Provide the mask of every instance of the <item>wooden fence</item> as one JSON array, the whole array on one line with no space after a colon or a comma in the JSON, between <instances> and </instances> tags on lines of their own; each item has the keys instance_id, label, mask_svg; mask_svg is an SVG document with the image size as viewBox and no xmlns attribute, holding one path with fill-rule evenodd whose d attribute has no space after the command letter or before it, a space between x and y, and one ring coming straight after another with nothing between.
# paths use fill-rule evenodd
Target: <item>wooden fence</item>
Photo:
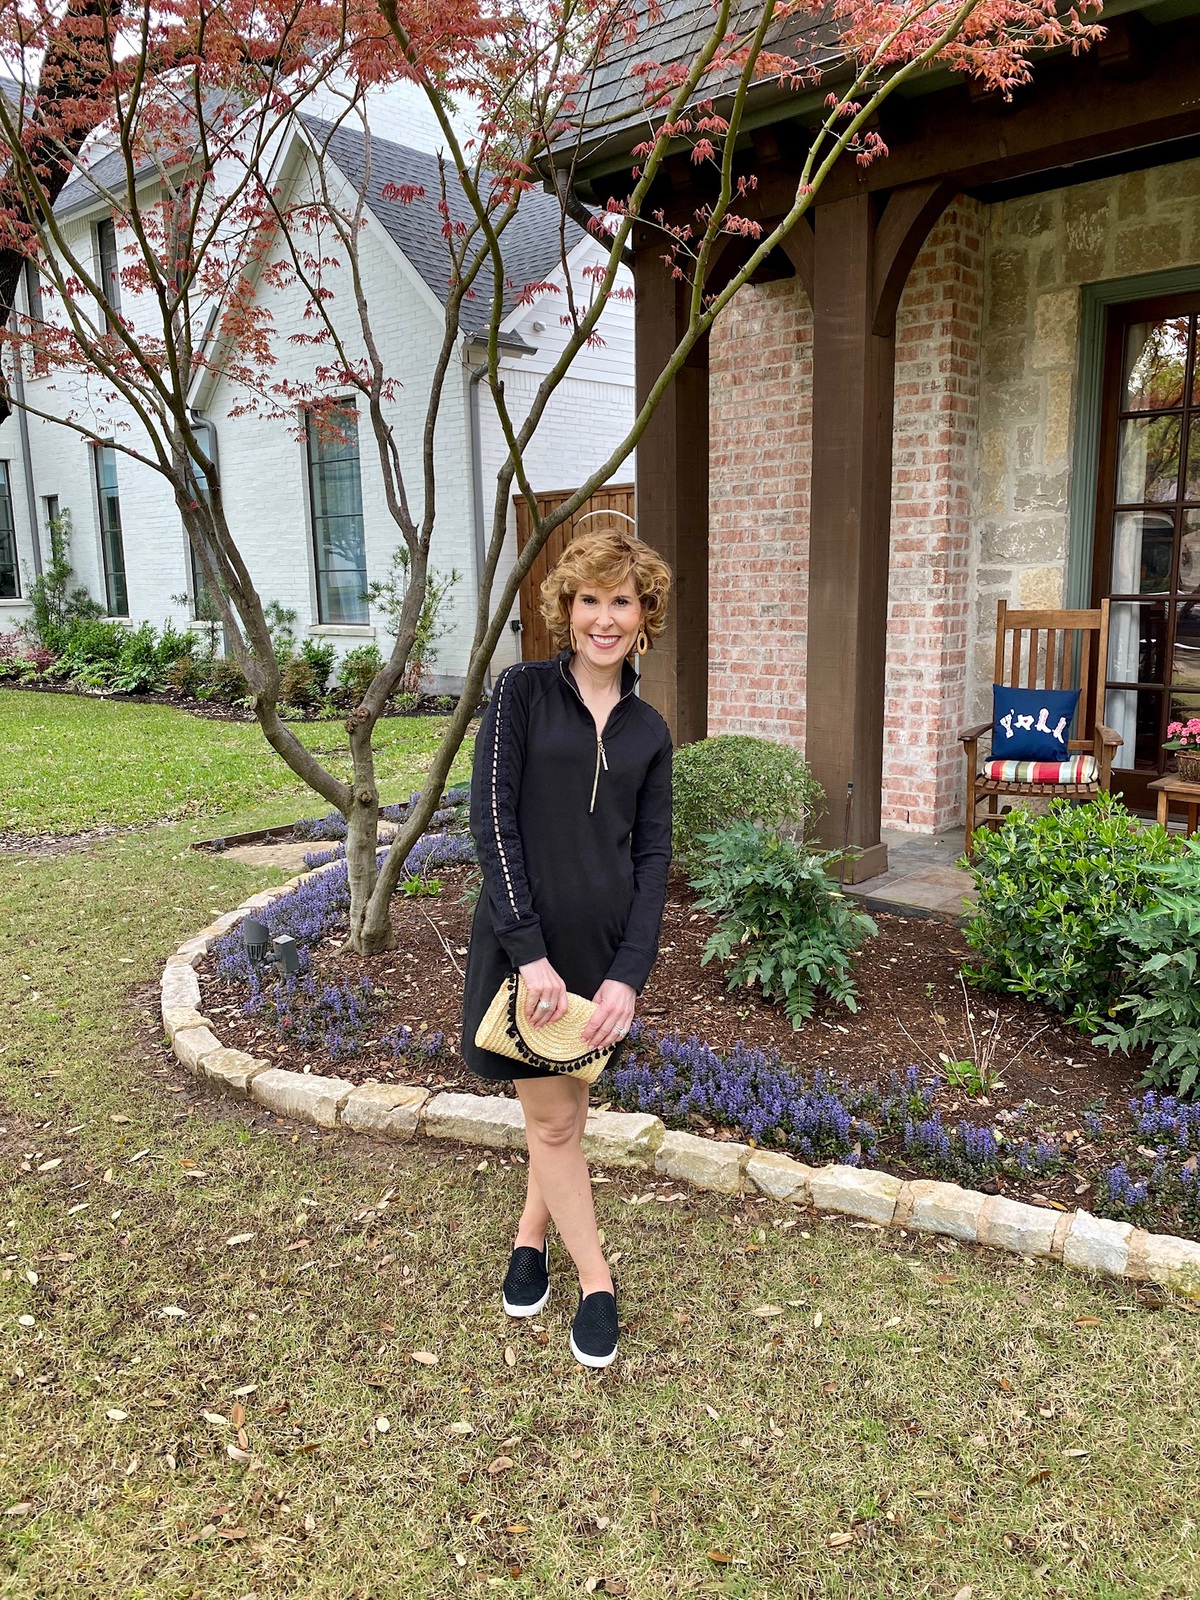
<instances>
[{"instance_id":1,"label":"wooden fence","mask_svg":"<svg viewBox=\"0 0 1200 1600\"><path fill-rule=\"evenodd\" d=\"M546 625L538 610L541 583L560 558L568 543L579 533L613 530L634 531L634 486L630 484L609 485L595 493L573 516L556 529L536 558L521 587L520 604L522 660L546 660L556 653ZM514 497L517 522L518 552L523 551L530 536L533 520L524 497ZM568 499L573 491L566 490L539 494L536 498L540 516L547 515Z\"/></svg>"}]
</instances>

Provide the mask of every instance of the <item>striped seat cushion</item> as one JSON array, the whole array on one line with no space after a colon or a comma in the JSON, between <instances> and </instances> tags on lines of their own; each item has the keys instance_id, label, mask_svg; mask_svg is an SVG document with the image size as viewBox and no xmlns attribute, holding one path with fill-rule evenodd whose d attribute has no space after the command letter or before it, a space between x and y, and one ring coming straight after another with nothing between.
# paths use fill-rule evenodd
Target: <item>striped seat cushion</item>
<instances>
[{"instance_id":1,"label":"striped seat cushion","mask_svg":"<svg viewBox=\"0 0 1200 1600\"><path fill-rule=\"evenodd\" d=\"M1096 781L1097 765L1095 756L1084 754L1075 756L1064 762L1018 761L992 760L985 764L983 776L987 779L1009 782L1044 784L1090 784Z\"/></svg>"}]
</instances>

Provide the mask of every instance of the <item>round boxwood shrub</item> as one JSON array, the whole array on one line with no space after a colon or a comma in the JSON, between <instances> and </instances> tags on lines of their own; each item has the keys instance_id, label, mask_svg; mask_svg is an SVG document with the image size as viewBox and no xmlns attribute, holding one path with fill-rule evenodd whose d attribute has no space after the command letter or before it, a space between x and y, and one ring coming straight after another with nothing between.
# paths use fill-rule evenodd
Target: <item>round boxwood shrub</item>
<instances>
[{"instance_id":1,"label":"round boxwood shrub","mask_svg":"<svg viewBox=\"0 0 1200 1600\"><path fill-rule=\"evenodd\" d=\"M750 821L778 831L802 833L805 823L822 813L825 796L800 753L792 747L749 735L720 735L685 746L675 753L673 771L674 819L673 839L676 854L684 859L697 853L699 837L717 832L738 821Z\"/></svg>"}]
</instances>

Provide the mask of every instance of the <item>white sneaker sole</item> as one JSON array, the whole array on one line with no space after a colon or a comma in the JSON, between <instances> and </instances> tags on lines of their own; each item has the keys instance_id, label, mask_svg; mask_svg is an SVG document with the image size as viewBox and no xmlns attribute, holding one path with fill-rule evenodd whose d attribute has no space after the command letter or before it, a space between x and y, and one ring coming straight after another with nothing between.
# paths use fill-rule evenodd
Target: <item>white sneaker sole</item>
<instances>
[{"instance_id":1,"label":"white sneaker sole","mask_svg":"<svg viewBox=\"0 0 1200 1600\"><path fill-rule=\"evenodd\" d=\"M545 1293L536 1303L515 1305L502 1296L503 1309L508 1316L515 1318L525 1318L533 1316L540 1312L548 1302L550 1291L549 1286Z\"/></svg>"},{"instance_id":2,"label":"white sneaker sole","mask_svg":"<svg viewBox=\"0 0 1200 1600\"><path fill-rule=\"evenodd\" d=\"M569 1338L570 1349L576 1360L584 1366L595 1369L602 1369L608 1367L616 1358L618 1351L616 1347L608 1356L594 1356L583 1352L577 1347L572 1334Z\"/></svg>"}]
</instances>

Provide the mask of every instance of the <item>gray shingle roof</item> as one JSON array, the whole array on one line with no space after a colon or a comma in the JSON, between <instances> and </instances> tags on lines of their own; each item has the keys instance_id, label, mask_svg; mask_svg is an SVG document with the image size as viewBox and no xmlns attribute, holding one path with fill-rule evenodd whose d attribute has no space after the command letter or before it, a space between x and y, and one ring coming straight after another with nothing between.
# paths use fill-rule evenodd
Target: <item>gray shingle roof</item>
<instances>
[{"instance_id":1,"label":"gray shingle roof","mask_svg":"<svg viewBox=\"0 0 1200 1600\"><path fill-rule=\"evenodd\" d=\"M121 150L114 150L102 157L86 170L78 172L63 189L54 207L56 215L61 217L96 204L103 192L120 194L125 188L125 158ZM140 171L149 171L153 163L144 162Z\"/></svg>"},{"instance_id":2,"label":"gray shingle roof","mask_svg":"<svg viewBox=\"0 0 1200 1600\"><path fill-rule=\"evenodd\" d=\"M372 136L369 180L365 199L374 215L441 302L445 304L449 293L449 268L446 244L441 235L442 220L437 209L442 189L437 156ZM509 280L504 299L506 314L515 307L520 290L526 284L545 280L561 259L561 208L555 197L534 190L523 197L518 212L504 234L504 258ZM366 138L360 130L304 115L301 119L319 150L326 153L355 186L362 184L366 165ZM481 331L487 325L492 282L490 273L479 275L473 297L464 302L461 321L465 332ZM474 215L451 167L447 171L447 198L453 220L471 223ZM407 203L382 197L387 185L416 185L424 188L424 196ZM566 247L570 251L585 235L569 218L566 222Z\"/></svg>"},{"instance_id":3,"label":"gray shingle roof","mask_svg":"<svg viewBox=\"0 0 1200 1600\"><path fill-rule=\"evenodd\" d=\"M646 109L645 77L632 69L651 61L660 69L689 64L712 28L714 16L711 0L663 0L657 19L645 22L633 44L622 44L611 50L596 73L583 111L581 135L567 137L560 147L564 153L576 143L584 155L583 165L628 151L650 128L651 118ZM802 10L771 27L764 42L765 50L798 57L807 65L832 66L843 58L838 45L839 31L826 6L815 10ZM730 32L739 36L751 30L761 12L761 0L735 0L730 19ZM735 78L710 76L702 80L695 99L717 102L734 88ZM786 98L792 91L777 83L765 83L752 93L751 101ZM651 0L644 0L644 14L651 10ZM653 119L661 120L661 109Z\"/></svg>"}]
</instances>

